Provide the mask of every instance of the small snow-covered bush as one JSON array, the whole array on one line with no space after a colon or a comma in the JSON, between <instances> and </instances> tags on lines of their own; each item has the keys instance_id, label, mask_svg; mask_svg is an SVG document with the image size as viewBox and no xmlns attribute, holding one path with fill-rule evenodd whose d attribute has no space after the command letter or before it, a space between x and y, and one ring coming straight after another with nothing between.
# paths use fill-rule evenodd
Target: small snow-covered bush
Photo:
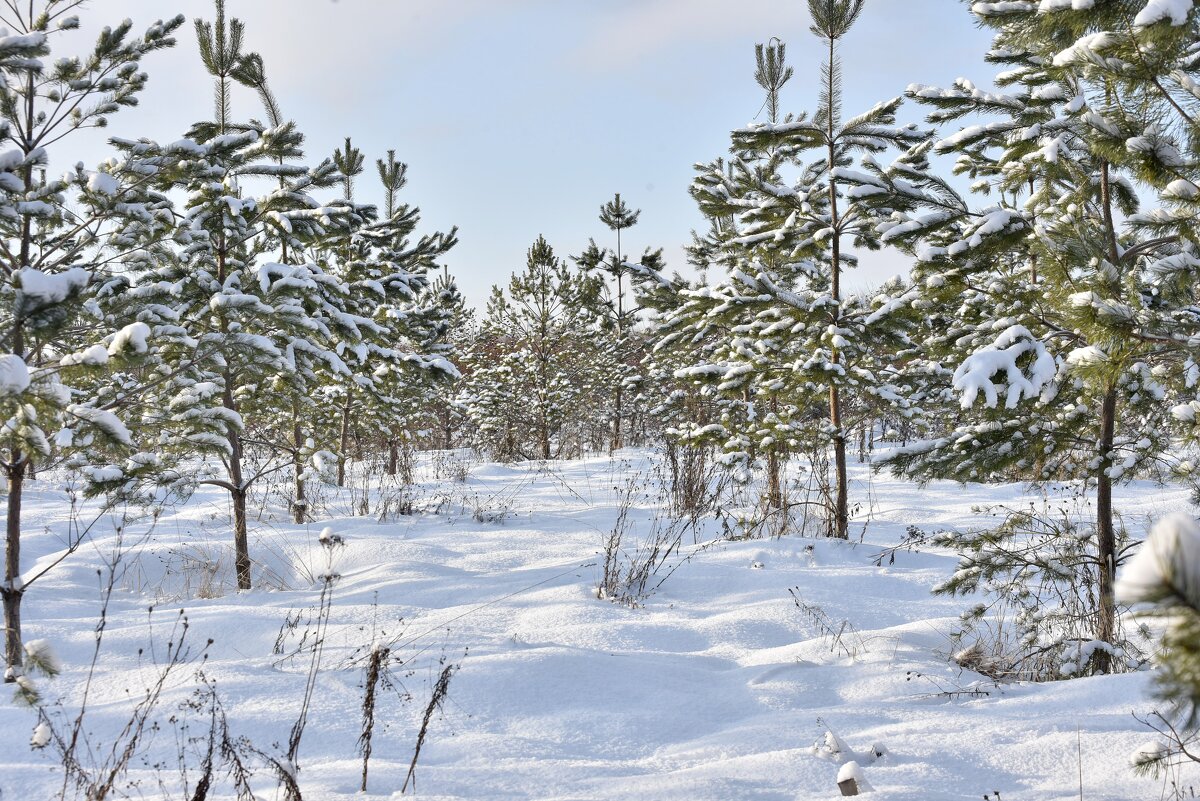
<instances>
[{"instance_id":1,"label":"small snow-covered bush","mask_svg":"<svg viewBox=\"0 0 1200 801\"><path fill-rule=\"evenodd\" d=\"M1077 497L1045 498L1022 509L1002 505L974 510L997 517L996 525L964 532L946 531L933 535L933 544L957 550L960 561L954 575L934 589L936 594L983 597L962 615L962 628L953 634L953 660L964 667L996 679L1047 681L1097 673L1101 654L1110 671L1119 672L1137 668L1145 662L1139 647L1124 634L1119 621L1113 642L1100 641L1099 559L1093 526L1082 521L1088 513ZM1117 565L1121 564L1132 547L1125 529L1117 528Z\"/></svg>"}]
</instances>

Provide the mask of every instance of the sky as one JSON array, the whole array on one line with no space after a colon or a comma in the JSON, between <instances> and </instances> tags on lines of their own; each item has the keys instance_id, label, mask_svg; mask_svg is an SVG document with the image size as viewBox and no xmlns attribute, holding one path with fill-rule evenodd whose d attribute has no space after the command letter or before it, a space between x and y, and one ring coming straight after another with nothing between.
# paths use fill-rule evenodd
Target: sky
<instances>
[{"instance_id":1,"label":"sky","mask_svg":"<svg viewBox=\"0 0 1200 801\"><path fill-rule=\"evenodd\" d=\"M460 226L460 244L444 259L472 305L482 306L491 287L524 267L526 251L540 233L562 257L581 253L591 236L608 246L613 235L598 219L599 207L617 192L642 214L638 225L623 235L626 255L662 246L670 270L686 268L682 248L705 223L687 192L695 164L727 154L730 131L756 119L764 96L754 79L754 43L780 37L797 74L783 90L783 112L815 108L821 55L803 0L227 0L228 13L246 23L246 49L261 53L283 112L305 131L310 161L329 155L349 134L370 166L390 148L409 165L409 182L402 199L420 207L426 232ZM962 75L986 84L990 73L982 58L990 42L958 0L868 0L863 16L842 45L848 115L902 93L908 83L947 84ZM97 163L105 157L107 135L178 140L194 121L212 118L212 85L199 60L191 19L213 17L212 0L93 0L80 14L88 35L127 16L139 27L179 12L189 19L172 51L153 54L142 63L151 80L138 108L116 114L104 136L91 132L66 140L51 153L52 164ZM849 285L864 288L907 270L905 257L886 252L867 255ZM255 94L239 88L232 107L237 117L263 117ZM382 201L372 168L357 183L360 202ZM901 119L919 122L920 110L908 107Z\"/></svg>"}]
</instances>

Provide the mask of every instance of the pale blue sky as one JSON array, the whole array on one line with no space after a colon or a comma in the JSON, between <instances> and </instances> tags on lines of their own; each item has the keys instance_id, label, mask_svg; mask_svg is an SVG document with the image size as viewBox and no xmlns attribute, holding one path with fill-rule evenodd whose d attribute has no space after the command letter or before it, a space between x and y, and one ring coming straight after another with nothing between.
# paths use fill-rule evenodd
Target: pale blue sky
<instances>
[{"instance_id":1,"label":"pale blue sky","mask_svg":"<svg viewBox=\"0 0 1200 801\"><path fill-rule=\"evenodd\" d=\"M726 153L729 130L753 120L763 101L754 77L753 45L776 35L786 41L797 75L784 90L783 110L806 110L815 106L820 49L809 31L804 0L231 0L228 9L247 23L247 48L261 52L283 111L308 134L311 159L331 152L348 133L371 161L392 147L411 168L405 199L420 205L427 228L460 225L461 243L446 259L471 302L481 306L490 286L522 267L527 246L542 233L562 256L580 253L591 235L608 245L609 233L597 219L598 207L618 191L642 212L641 223L625 236L626 253L640 253L644 246L664 247L670 268L684 267L682 246L703 222L687 192L694 164ZM849 114L900 93L909 82L946 83L963 74L985 84L991 70L981 61L989 40L958 0L868 0L863 18L843 44ZM194 119L211 118L211 87L197 57L191 18L213 16L208 0L95 0L82 15L90 31L128 16L140 25L177 12L189 17L176 50L149 58L144 65L152 78L141 108L115 116L110 134L178 139ZM868 256L854 284L873 284L906 268L901 256ZM52 159L94 163L104 152L98 140L56 149ZM255 96L244 91L235 98L234 114L261 116ZM373 173L359 180L361 200L378 199Z\"/></svg>"}]
</instances>

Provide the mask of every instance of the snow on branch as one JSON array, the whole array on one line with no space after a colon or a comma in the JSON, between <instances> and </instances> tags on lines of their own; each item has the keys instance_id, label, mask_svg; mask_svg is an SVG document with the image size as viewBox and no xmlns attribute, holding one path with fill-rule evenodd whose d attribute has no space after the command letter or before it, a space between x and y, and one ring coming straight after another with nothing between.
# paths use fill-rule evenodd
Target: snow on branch
<instances>
[{"instance_id":1,"label":"snow on branch","mask_svg":"<svg viewBox=\"0 0 1200 801\"><path fill-rule=\"evenodd\" d=\"M1164 21L1169 21L1172 26L1181 26L1186 24L1190 13L1194 7L1194 0L1150 0L1135 18L1134 23L1136 27L1143 28Z\"/></svg>"},{"instance_id":2,"label":"snow on branch","mask_svg":"<svg viewBox=\"0 0 1200 801\"><path fill-rule=\"evenodd\" d=\"M1014 409L1021 400L1036 398L1055 377L1058 369L1055 360L1042 343L1023 326L1015 325L1005 330L994 343L969 356L956 371L953 378L953 388L961 393L960 404L965 410L973 405L980 392L984 394L986 408L996 408L1000 390L1004 390L1006 397L1005 408ZM1023 358L1029 365L1027 372L1019 363ZM993 381L999 375L1000 381Z\"/></svg>"}]
</instances>

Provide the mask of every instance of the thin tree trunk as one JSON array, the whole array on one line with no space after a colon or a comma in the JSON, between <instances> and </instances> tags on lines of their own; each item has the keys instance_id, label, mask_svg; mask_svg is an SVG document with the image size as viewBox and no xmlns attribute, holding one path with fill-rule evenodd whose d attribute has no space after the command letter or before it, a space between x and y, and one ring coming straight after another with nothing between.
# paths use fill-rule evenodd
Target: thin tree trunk
<instances>
[{"instance_id":1,"label":"thin tree trunk","mask_svg":"<svg viewBox=\"0 0 1200 801\"><path fill-rule=\"evenodd\" d=\"M1112 502L1112 480L1108 473L1115 435L1117 395L1115 387L1110 387L1104 396L1101 415L1100 467L1097 479L1097 522L1096 526L1099 567L1098 593L1099 597L1099 619L1097 624L1096 639L1113 645L1116 635L1116 606L1114 590L1116 543ZM1110 654L1097 650L1094 655L1096 670L1107 674L1111 669Z\"/></svg>"},{"instance_id":2,"label":"thin tree trunk","mask_svg":"<svg viewBox=\"0 0 1200 801\"><path fill-rule=\"evenodd\" d=\"M617 384L615 388L615 401L610 454L623 447L622 438L623 388L624 359L623 348L624 343L623 316L623 260L621 252L621 229L617 228L618 248L616 256L617 306L616 332Z\"/></svg>"},{"instance_id":3,"label":"thin tree trunk","mask_svg":"<svg viewBox=\"0 0 1200 801\"><path fill-rule=\"evenodd\" d=\"M388 453L388 457L385 471L386 475L394 476L398 473L399 455L399 445L398 440L393 437L387 440Z\"/></svg>"},{"instance_id":4,"label":"thin tree trunk","mask_svg":"<svg viewBox=\"0 0 1200 801\"><path fill-rule=\"evenodd\" d=\"M767 455L767 475L768 479L767 498L768 508L776 510L782 509L784 504L783 491L782 466L783 462L773 444ZM778 421L778 401L777 397L772 397L770 402L771 410L776 422Z\"/></svg>"},{"instance_id":5,"label":"thin tree trunk","mask_svg":"<svg viewBox=\"0 0 1200 801\"><path fill-rule=\"evenodd\" d=\"M345 487L346 463L346 455L349 445L351 399L348 397L342 410L337 468L337 487Z\"/></svg>"},{"instance_id":6,"label":"thin tree trunk","mask_svg":"<svg viewBox=\"0 0 1200 801\"><path fill-rule=\"evenodd\" d=\"M768 476L767 505L769 510L780 510L783 506L783 499L781 471L781 461L776 451L772 450L767 454L767 472Z\"/></svg>"},{"instance_id":7,"label":"thin tree trunk","mask_svg":"<svg viewBox=\"0 0 1200 801\"><path fill-rule=\"evenodd\" d=\"M242 468L243 446L239 431L231 429L228 435L230 450L228 457L228 475L233 489L230 490L233 512L233 521L235 552L235 568L238 590L251 590L251 565L248 548L246 489L243 485L243 475ZM223 405L232 412L238 413L232 390L234 379L231 373L227 372L225 376L225 386L223 398Z\"/></svg>"},{"instance_id":8,"label":"thin tree trunk","mask_svg":"<svg viewBox=\"0 0 1200 801\"><path fill-rule=\"evenodd\" d=\"M1098 586L1099 604L1096 639L1113 645L1116 635L1116 608L1114 588L1116 546L1112 497L1112 479L1109 474L1115 437L1117 413L1117 387L1111 382L1106 388L1101 410L1101 433L1099 445L1100 464L1097 479L1097 513L1096 530L1099 567ZM1114 267L1119 264L1119 252L1113 215L1109 167L1107 161L1102 161L1100 167L1101 203L1108 235L1109 258ZM1096 651L1094 655L1095 667L1099 672L1108 673L1111 669L1111 658L1107 652Z\"/></svg>"},{"instance_id":9,"label":"thin tree trunk","mask_svg":"<svg viewBox=\"0 0 1200 801\"><path fill-rule=\"evenodd\" d=\"M831 379L829 395L829 414L833 435L836 490L833 513L833 533L835 538L848 539L848 495L845 433L842 426L842 405L836 374ZM831 221L834 232L831 243L831 291L834 302L832 324L836 328L840 321L840 240L836 182L832 179L836 154L833 139L833 116L831 112L829 122L829 136L828 155L830 175L829 180L829 193ZM840 365L840 351L833 346L831 360L835 366ZM832 39L830 45L830 73L832 82L834 52ZM830 90L832 99L835 87L831 85Z\"/></svg>"},{"instance_id":10,"label":"thin tree trunk","mask_svg":"<svg viewBox=\"0 0 1200 801\"><path fill-rule=\"evenodd\" d=\"M304 465L301 458L301 450L304 444L303 431L299 420L298 409L293 404L293 471L294 497L292 505L293 522L298 525L307 522L307 507L306 488L304 474Z\"/></svg>"},{"instance_id":11,"label":"thin tree trunk","mask_svg":"<svg viewBox=\"0 0 1200 801\"><path fill-rule=\"evenodd\" d=\"M251 563L248 551L247 502L247 491L243 489L232 493L234 531L235 543L235 565L238 590L251 590Z\"/></svg>"},{"instance_id":12,"label":"thin tree trunk","mask_svg":"<svg viewBox=\"0 0 1200 801\"><path fill-rule=\"evenodd\" d=\"M20 611L23 589L20 584L20 547L22 499L23 483L25 479L21 452L17 450L12 453L13 462L7 469L8 487L6 533L5 581L0 591L3 603L6 665L5 682L12 682L20 675L23 664Z\"/></svg>"},{"instance_id":13,"label":"thin tree trunk","mask_svg":"<svg viewBox=\"0 0 1200 801\"><path fill-rule=\"evenodd\" d=\"M848 540L848 502L846 442L842 428L840 392L835 384L830 389L830 422L835 432L834 439L834 452L836 491L834 503L834 524L833 533L836 538Z\"/></svg>"},{"instance_id":14,"label":"thin tree trunk","mask_svg":"<svg viewBox=\"0 0 1200 801\"><path fill-rule=\"evenodd\" d=\"M20 557L23 490L25 478L24 452L15 445L11 448L7 476L5 581L0 590L4 613L6 665L5 682L15 681L23 666L20 608L24 592L21 582L21 564ZM31 74L27 80L26 89L23 151L28 155L32 148L34 119L34 79ZM31 218L25 215L22 220L19 263L13 267L19 269L29 265L33 235ZM22 322L18 320L14 323L11 335L11 354L25 361L25 335ZM33 166L28 164L23 171L23 180L26 193L33 188Z\"/></svg>"},{"instance_id":15,"label":"thin tree trunk","mask_svg":"<svg viewBox=\"0 0 1200 801\"><path fill-rule=\"evenodd\" d=\"M623 389L618 377L618 384L615 391L615 403L610 450L611 453L623 447L622 442L622 431L621 422L623 410Z\"/></svg>"}]
</instances>

